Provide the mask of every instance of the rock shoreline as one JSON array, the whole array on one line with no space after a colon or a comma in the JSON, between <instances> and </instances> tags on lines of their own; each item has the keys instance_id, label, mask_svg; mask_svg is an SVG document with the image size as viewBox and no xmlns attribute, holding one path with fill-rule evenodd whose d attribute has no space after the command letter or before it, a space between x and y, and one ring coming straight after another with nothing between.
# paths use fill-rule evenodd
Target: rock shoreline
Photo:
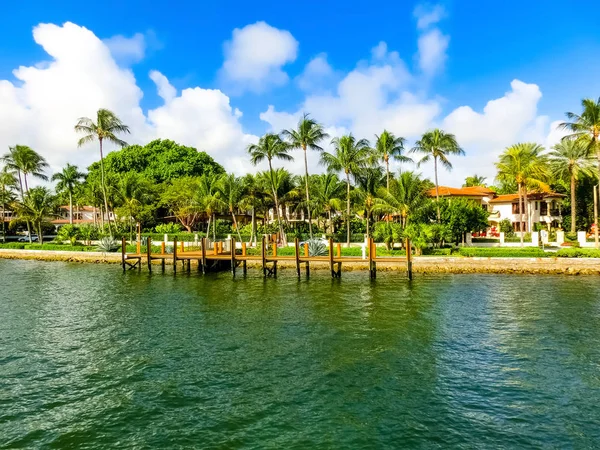
<instances>
[{"instance_id":1,"label":"rock shoreline","mask_svg":"<svg viewBox=\"0 0 600 450\"><path fill-rule=\"evenodd\" d=\"M481 273L500 274L558 274L581 275L600 275L600 258L522 258L474 257L413 257L413 272L424 274L444 273L455 274ZM0 249L0 259L13 259L70 262L83 263L98 263L121 264L121 253L83 252ZM390 271L405 272L406 266L402 263L388 263L378 262L377 271ZM344 263L342 271L367 270L366 263ZM327 263L311 263L311 269L318 270L325 270L329 268ZM279 262L278 269L295 269L295 264L287 262ZM252 262L247 265L250 267L257 267L261 264ZM166 264L173 263L167 259ZM158 260L153 264L160 264Z\"/></svg>"}]
</instances>

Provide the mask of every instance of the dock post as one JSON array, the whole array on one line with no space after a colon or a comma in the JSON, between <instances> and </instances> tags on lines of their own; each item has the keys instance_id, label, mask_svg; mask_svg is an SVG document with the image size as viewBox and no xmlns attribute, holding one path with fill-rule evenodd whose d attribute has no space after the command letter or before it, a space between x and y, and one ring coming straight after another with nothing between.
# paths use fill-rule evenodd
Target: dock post
<instances>
[{"instance_id":1,"label":"dock post","mask_svg":"<svg viewBox=\"0 0 600 450\"><path fill-rule=\"evenodd\" d=\"M152 262L151 249L151 237L148 237L147 240L147 263L149 272L152 272L152 265L151 260Z\"/></svg>"},{"instance_id":2,"label":"dock post","mask_svg":"<svg viewBox=\"0 0 600 450\"><path fill-rule=\"evenodd\" d=\"M263 275L266 276L266 258L265 241L265 237L263 234L261 242L261 253L262 261Z\"/></svg>"},{"instance_id":3,"label":"dock post","mask_svg":"<svg viewBox=\"0 0 600 450\"><path fill-rule=\"evenodd\" d=\"M175 274L177 270L177 239L178 238L174 237L173 244L173 268Z\"/></svg>"},{"instance_id":4,"label":"dock post","mask_svg":"<svg viewBox=\"0 0 600 450\"><path fill-rule=\"evenodd\" d=\"M410 239L406 238L406 245L407 265L407 276L410 281L413 277L412 264L411 244Z\"/></svg>"},{"instance_id":5,"label":"dock post","mask_svg":"<svg viewBox=\"0 0 600 450\"><path fill-rule=\"evenodd\" d=\"M307 259L309 256L309 246L307 242L305 242L304 247L304 255ZM306 261L306 274L308 278L310 274L310 266L308 258Z\"/></svg>"},{"instance_id":6,"label":"dock post","mask_svg":"<svg viewBox=\"0 0 600 450\"><path fill-rule=\"evenodd\" d=\"M139 236L138 235L138 239L136 245L136 253L141 256L141 240Z\"/></svg>"},{"instance_id":7,"label":"dock post","mask_svg":"<svg viewBox=\"0 0 600 450\"><path fill-rule=\"evenodd\" d=\"M295 259L297 275L299 278L301 274L300 266L299 251L299 239L297 238L295 238L295 243L294 241L295 249Z\"/></svg>"},{"instance_id":8,"label":"dock post","mask_svg":"<svg viewBox=\"0 0 600 450\"><path fill-rule=\"evenodd\" d=\"M161 262L162 270L164 273L165 267L165 258L164 256L166 252L166 246L164 241L162 242L161 243L161 256L162 254Z\"/></svg>"},{"instance_id":9,"label":"dock post","mask_svg":"<svg viewBox=\"0 0 600 450\"><path fill-rule=\"evenodd\" d=\"M330 236L329 241L329 261L331 274L332 278L336 278L336 273L334 270L334 263L333 244L333 240Z\"/></svg>"},{"instance_id":10,"label":"dock post","mask_svg":"<svg viewBox=\"0 0 600 450\"><path fill-rule=\"evenodd\" d=\"M206 272L206 244L207 240L204 236L201 240L201 257L202 273L205 274Z\"/></svg>"},{"instance_id":11,"label":"dock post","mask_svg":"<svg viewBox=\"0 0 600 450\"><path fill-rule=\"evenodd\" d=\"M341 243L337 243L337 257L340 258L341 258Z\"/></svg>"},{"instance_id":12,"label":"dock post","mask_svg":"<svg viewBox=\"0 0 600 450\"><path fill-rule=\"evenodd\" d=\"M232 274L235 278L236 270L235 251L236 251L235 246L235 240L233 237L230 239L230 243L231 263L231 268Z\"/></svg>"},{"instance_id":13,"label":"dock post","mask_svg":"<svg viewBox=\"0 0 600 450\"><path fill-rule=\"evenodd\" d=\"M243 267L243 274L246 275L247 273L247 261L245 257L247 256L247 253L246 242L242 242L242 255L244 258L242 263Z\"/></svg>"},{"instance_id":14,"label":"dock post","mask_svg":"<svg viewBox=\"0 0 600 450\"><path fill-rule=\"evenodd\" d=\"M372 279L374 278L373 273L374 275L373 268L374 270L373 251L373 247L372 238L369 238L368 243L368 250L369 250L368 254L369 266L369 270L370 278Z\"/></svg>"},{"instance_id":15,"label":"dock post","mask_svg":"<svg viewBox=\"0 0 600 450\"><path fill-rule=\"evenodd\" d=\"M122 265L123 271L126 271L126 261L125 263L126 255L126 240L124 236L122 239L121 254L122 252Z\"/></svg>"}]
</instances>

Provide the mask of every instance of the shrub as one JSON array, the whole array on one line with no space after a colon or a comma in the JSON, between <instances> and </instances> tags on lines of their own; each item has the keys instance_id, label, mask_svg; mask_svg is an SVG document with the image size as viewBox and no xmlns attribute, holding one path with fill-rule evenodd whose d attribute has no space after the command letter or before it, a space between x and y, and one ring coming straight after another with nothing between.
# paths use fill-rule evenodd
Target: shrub
<instances>
[{"instance_id":1,"label":"shrub","mask_svg":"<svg viewBox=\"0 0 600 450\"><path fill-rule=\"evenodd\" d=\"M98 251L105 252L115 252L119 249L120 245L120 243L113 238L111 237L103 237L102 240L101 238L97 247Z\"/></svg>"},{"instance_id":2,"label":"shrub","mask_svg":"<svg viewBox=\"0 0 600 450\"><path fill-rule=\"evenodd\" d=\"M78 246L64 245L56 243L52 243L50 244L26 244L25 247L26 250L34 250L57 251L76 251L80 252L82 251L86 251L90 248L82 246Z\"/></svg>"},{"instance_id":3,"label":"shrub","mask_svg":"<svg viewBox=\"0 0 600 450\"><path fill-rule=\"evenodd\" d=\"M177 223L163 223L165 224L160 224L155 227L155 232L161 234L174 234L178 233L182 231L182 226Z\"/></svg>"},{"instance_id":4,"label":"shrub","mask_svg":"<svg viewBox=\"0 0 600 450\"><path fill-rule=\"evenodd\" d=\"M61 227L58 232L56 236L55 240L61 243L65 241L69 241L73 245L77 240L80 236L79 228L74 225L68 224Z\"/></svg>"},{"instance_id":5,"label":"shrub","mask_svg":"<svg viewBox=\"0 0 600 450\"><path fill-rule=\"evenodd\" d=\"M326 246L321 240L317 239L311 239L307 241L308 244L309 256L324 256L328 254L328 251Z\"/></svg>"},{"instance_id":6,"label":"shrub","mask_svg":"<svg viewBox=\"0 0 600 450\"><path fill-rule=\"evenodd\" d=\"M11 242L10 243L0 244L0 248L7 249L24 249L26 244L25 243Z\"/></svg>"},{"instance_id":7,"label":"shrub","mask_svg":"<svg viewBox=\"0 0 600 450\"><path fill-rule=\"evenodd\" d=\"M504 232L505 233L505 237L512 237L514 234L514 229L512 224L510 220L508 219L502 219L499 224L499 228L500 232Z\"/></svg>"},{"instance_id":8,"label":"shrub","mask_svg":"<svg viewBox=\"0 0 600 450\"><path fill-rule=\"evenodd\" d=\"M564 248L557 251L556 254L557 257L576 258L600 258L600 250L596 249L569 248Z\"/></svg>"},{"instance_id":9,"label":"shrub","mask_svg":"<svg viewBox=\"0 0 600 450\"><path fill-rule=\"evenodd\" d=\"M465 247L457 249L460 256L471 257L544 257L548 256L544 251L537 247L515 248L484 248Z\"/></svg>"}]
</instances>

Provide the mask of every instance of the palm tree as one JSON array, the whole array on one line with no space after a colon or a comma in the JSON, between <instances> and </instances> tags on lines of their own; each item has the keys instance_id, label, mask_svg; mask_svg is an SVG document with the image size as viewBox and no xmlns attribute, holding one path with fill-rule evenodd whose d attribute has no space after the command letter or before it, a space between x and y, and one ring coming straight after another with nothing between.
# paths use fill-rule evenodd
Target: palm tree
<instances>
[{"instance_id":1,"label":"palm tree","mask_svg":"<svg viewBox=\"0 0 600 450\"><path fill-rule=\"evenodd\" d=\"M552 172L559 178L570 182L571 208L571 233L576 232L576 184L582 174L588 176L592 175L593 171L593 164L590 155L589 147L580 141L575 139L563 140L558 144L553 147L553 151L548 153L550 161Z\"/></svg>"},{"instance_id":2,"label":"palm tree","mask_svg":"<svg viewBox=\"0 0 600 450\"><path fill-rule=\"evenodd\" d=\"M285 161L292 161L293 157L288 154L290 147L287 143L283 141L279 135L275 134L265 134L257 144L252 144L248 146L247 150L250 154L251 158L251 162L254 166L266 159L268 162L271 181L270 186L273 192L275 204L276 215L279 228L279 233L284 244L286 244L286 239L281 218L278 198L276 190L274 186L272 160L277 159Z\"/></svg>"},{"instance_id":3,"label":"palm tree","mask_svg":"<svg viewBox=\"0 0 600 450\"><path fill-rule=\"evenodd\" d=\"M233 220L233 224L237 232L240 243L242 240L240 232L235 215L235 211L242 197L244 187L241 179L232 174L223 174L220 179L218 188L231 216ZM235 252L235 249L231 250Z\"/></svg>"},{"instance_id":4,"label":"palm tree","mask_svg":"<svg viewBox=\"0 0 600 450\"><path fill-rule=\"evenodd\" d=\"M39 154L28 146L21 145L17 145L13 147L9 147L9 152L2 157L7 167L17 173L22 203L25 199L25 194L29 191L27 179L28 174L45 181L49 179L42 171L48 167L46 160ZM27 219L26 221L30 244L32 241L30 223ZM22 173L23 179L21 177Z\"/></svg>"},{"instance_id":5,"label":"palm tree","mask_svg":"<svg viewBox=\"0 0 600 450\"><path fill-rule=\"evenodd\" d=\"M465 182L462 187L473 187L477 186L486 187L486 182L485 184L486 177L480 176L479 177L476 173L475 175L467 177L466 176Z\"/></svg>"},{"instance_id":6,"label":"palm tree","mask_svg":"<svg viewBox=\"0 0 600 450\"><path fill-rule=\"evenodd\" d=\"M69 199L69 206L70 224L73 224L73 194L77 185L79 184L84 175L83 173L79 172L77 167L68 163L62 171L53 175L51 181L57 181L56 190L59 193L64 192L68 193Z\"/></svg>"},{"instance_id":7,"label":"palm tree","mask_svg":"<svg viewBox=\"0 0 600 450\"><path fill-rule=\"evenodd\" d=\"M344 183L340 181L336 173L326 173L314 176L313 176L311 184L313 202L323 211L327 213L330 230L330 233L333 233L332 224L332 213L337 210L341 209L341 196L343 195Z\"/></svg>"},{"instance_id":8,"label":"palm tree","mask_svg":"<svg viewBox=\"0 0 600 450\"><path fill-rule=\"evenodd\" d=\"M305 176L306 200L310 237L313 238L312 228L310 202L309 184L308 183L309 178L307 158L307 149L319 151L324 150L318 144L324 139L328 137L322 126L313 119L309 118L309 114L305 113L298 123L297 129L285 130L282 133L287 140L291 148L300 149L304 150Z\"/></svg>"},{"instance_id":9,"label":"palm tree","mask_svg":"<svg viewBox=\"0 0 600 450\"><path fill-rule=\"evenodd\" d=\"M497 178L499 182L513 182L517 184L520 222L519 229L521 237L521 246L524 246L523 219L523 204L527 205L527 189L531 187L544 189L548 189L546 182L549 176L549 170L546 157L542 155L543 149L540 145L533 143L520 143L507 148L500 156L499 162L495 164L498 171ZM530 215L528 211L526 213L526 231L530 230Z\"/></svg>"},{"instance_id":10,"label":"palm tree","mask_svg":"<svg viewBox=\"0 0 600 450\"><path fill-rule=\"evenodd\" d=\"M402 137L397 137L392 133L384 130L382 134L378 136L376 134L376 142L375 147L373 150L373 154L377 161L381 161L385 163L386 171L386 186L388 190L390 183L389 161L390 157L401 163L408 163L414 161L409 157L404 155L404 149L405 139Z\"/></svg>"},{"instance_id":11,"label":"palm tree","mask_svg":"<svg viewBox=\"0 0 600 450\"><path fill-rule=\"evenodd\" d=\"M17 184L16 178L13 172L7 167L3 167L2 171L0 171L0 204L1 210L0 217L2 221L2 240L4 244L6 239L5 218L6 207L15 200L12 190Z\"/></svg>"},{"instance_id":12,"label":"palm tree","mask_svg":"<svg viewBox=\"0 0 600 450\"><path fill-rule=\"evenodd\" d=\"M427 203L428 199L427 192L431 185L429 180L423 180L420 175L411 171L408 171L400 173L397 178L391 181L389 190L381 188L379 190L379 195L381 202L376 205L374 209L377 212L384 212L388 214L399 214L402 227L405 228L409 223L411 217L418 213Z\"/></svg>"},{"instance_id":13,"label":"palm tree","mask_svg":"<svg viewBox=\"0 0 600 450\"><path fill-rule=\"evenodd\" d=\"M264 196L262 187L258 181L257 175L251 174L247 174L242 178L243 192L243 196L240 205L242 207L251 210L251 231L250 242L256 244L256 210Z\"/></svg>"},{"instance_id":14,"label":"palm tree","mask_svg":"<svg viewBox=\"0 0 600 450\"><path fill-rule=\"evenodd\" d=\"M379 166L367 167L359 171L355 176L355 180L358 188L354 192L356 196L356 201L364 211L364 213L366 220L366 230L367 240L370 236L370 221L376 206L381 201L378 197L378 190L383 185L384 179L383 169ZM386 182L386 189L389 189L389 185Z\"/></svg>"},{"instance_id":15,"label":"palm tree","mask_svg":"<svg viewBox=\"0 0 600 450\"><path fill-rule=\"evenodd\" d=\"M331 140L334 147L334 153L323 152L321 156L321 163L328 167L328 171L343 171L346 177L347 191L347 241L346 245L350 247L350 175L355 176L366 164L369 153L369 142L365 139L357 140L350 134Z\"/></svg>"},{"instance_id":16,"label":"palm tree","mask_svg":"<svg viewBox=\"0 0 600 450\"><path fill-rule=\"evenodd\" d=\"M595 152L597 159L598 176L600 177L600 98L596 101L590 98L582 99L582 113L578 115L572 112L567 112L566 117L570 120L559 125L562 129L570 130L572 134L565 137L564 139L576 138L586 144L591 153ZM597 212L599 208L597 203L595 206L595 237L596 249L600 246L598 221Z\"/></svg>"},{"instance_id":17,"label":"palm tree","mask_svg":"<svg viewBox=\"0 0 600 450\"><path fill-rule=\"evenodd\" d=\"M116 144L122 147L128 144L116 136L121 133L130 133L129 127L123 123L114 113L106 109L98 109L95 123L91 118L83 117L79 118L75 127L75 131L84 135L78 142L78 147L95 140L99 142L101 170L101 181L104 199L105 210L108 217L109 231L111 231L110 226L110 217L108 205L108 199L106 191L104 166L103 161L103 142L106 141Z\"/></svg>"},{"instance_id":18,"label":"palm tree","mask_svg":"<svg viewBox=\"0 0 600 450\"><path fill-rule=\"evenodd\" d=\"M198 198L198 202L208 217L207 230L206 235L209 236L211 221L212 219L213 229L213 241L216 241L216 221L215 214L221 210L222 210L225 205L221 198L221 194L219 190L220 175L211 172L203 174L199 179L199 190L197 194Z\"/></svg>"},{"instance_id":19,"label":"palm tree","mask_svg":"<svg viewBox=\"0 0 600 450\"><path fill-rule=\"evenodd\" d=\"M126 217L129 223L130 239L133 240L133 224L140 221L144 205L150 203L153 199L152 191L153 187L149 180L134 172L130 172L123 175L119 180L116 190L116 196L119 202L119 216Z\"/></svg>"},{"instance_id":20,"label":"palm tree","mask_svg":"<svg viewBox=\"0 0 600 450\"><path fill-rule=\"evenodd\" d=\"M458 144L456 138L453 134L447 133L439 129L435 129L425 133L419 141L418 140L410 151L416 153L421 153L424 155L418 163L419 166L433 158L434 162L435 185L436 191L436 199L437 217L439 223L440 221L439 194L438 171L438 161L448 170L452 170L452 165L447 156L454 155L465 155L464 151Z\"/></svg>"},{"instance_id":21,"label":"palm tree","mask_svg":"<svg viewBox=\"0 0 600 450\"><path fill-rule=\"evenodd\" d=\"M36 187L28 191L23 201L16 204L17 213L20 217L25 219L33 224L37 231L40 243L43 243L43 224L46 219L53 214L53 199L48 189L43 187Z\"/></svg>"}]
</instances>

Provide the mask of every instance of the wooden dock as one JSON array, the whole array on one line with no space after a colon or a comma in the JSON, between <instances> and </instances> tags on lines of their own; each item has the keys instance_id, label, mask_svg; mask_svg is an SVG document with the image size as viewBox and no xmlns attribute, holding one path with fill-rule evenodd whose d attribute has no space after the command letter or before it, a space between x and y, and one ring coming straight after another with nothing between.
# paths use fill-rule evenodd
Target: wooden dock
<instances>
[{"instance_id":1,"label":"wooden dock","mask_svg":"<svg viewBox=\"0 0 600 450\"><path fill-rule=\"evenodd\" d=\"M236 242L233 238L226 241L215 241L210 249L206 238L201 239L199 249L186 250L184 242L178 243L175 238L172 253L166 253L165 242L161 243L160 253L152 253L152 245L151 238L147 239L146 252L142 255L140 240L138 239L136 253L127 253L125 237L122 241L122 266L124 271L128 269L140 268L145 259L149 271L152 271L152 261L159 260L164 272L166 260L172 261L174 273L176 272L180 261L183 270L191 271L192 261L196 261L198 269L204 273L215 271L230 270L235 277L239 266L246 275L248 262L257 263L262 269L264 276L277 276L278 262L294 263L298 277L301 277L303 267L307 277L310 276L310 263L328 263L333 278L341 278L343 263L364 264L368 271L371 279L375 279L377 272L377 263L396 264L405 265L408 279L412 279L412 261L410 249L410 241L406 239L407 257L378 257L376 246L373 239L369 239L367 259L341 255L341 243L334 244L330 237L328 254L324 256L310 256L307 243L300 249L299 239L295 239L294 248L294 255L286 256L277 254L278 249L275 243L267 243L266 236L262 237L260 255L248 255L246 243L241 243L241 249L236 249Z\"/></svg>"}]
</instances>

